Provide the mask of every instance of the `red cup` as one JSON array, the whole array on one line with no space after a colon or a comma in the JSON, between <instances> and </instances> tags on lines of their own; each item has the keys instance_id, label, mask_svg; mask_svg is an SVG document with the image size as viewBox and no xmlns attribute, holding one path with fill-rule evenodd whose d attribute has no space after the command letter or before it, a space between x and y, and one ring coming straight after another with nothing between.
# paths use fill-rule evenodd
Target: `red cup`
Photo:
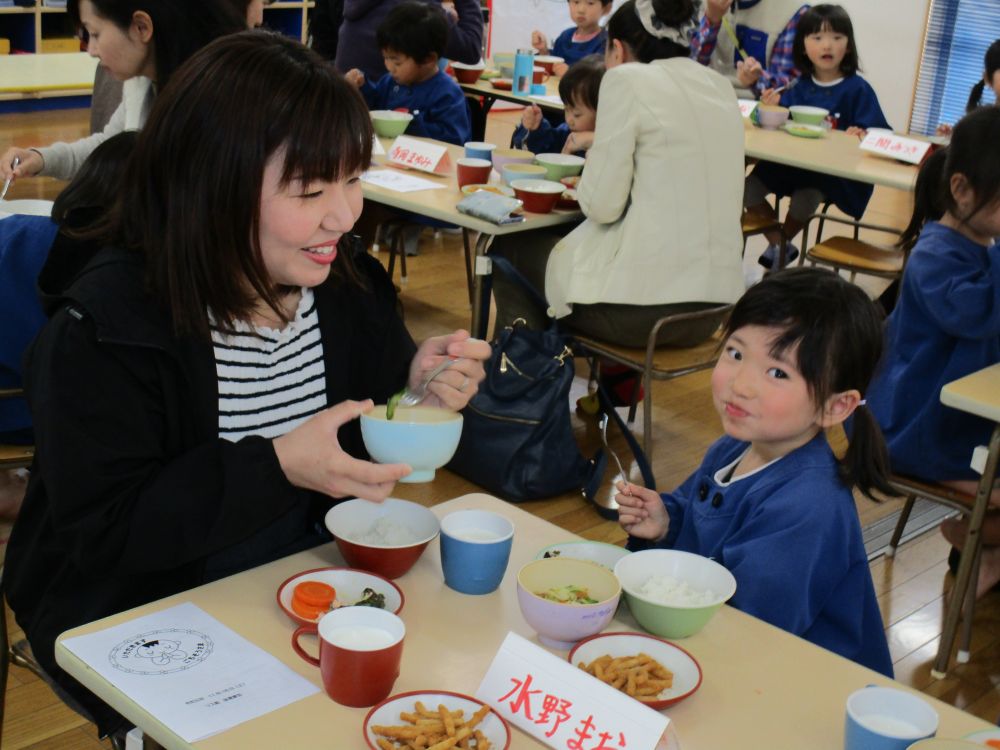
<instances>
[{"instance_id":1,"label":"red cup","mask_svg":"<svg viewBox=\"0 0 1000 750\"><path fill-rule=\"evenodd\" d=\"M370 707L388 697L399 674L405 629L403 621L392 613L377 608L352 606L340 608L324 615L316 625L307 625L297 628L292 636L292 647L302 659L320 668L323 685L330 698L339 704L351 707ZM306 653L298 642L303 634L319 635L319 659Z\"/></svg>"},{"instance_id":2,"label":"red cup","mask_svg":"<svg viewBox=\"0 0 1000 750\"><path fill-rule=\"evenodd\" d=\"M457 167L456 171L458 184L459 189L469 184L483 184L488 182L490 177L491 171L493 166L491 161L477 158L468 158L464 157L458 159L456 163Z\"/></svg>"},{"instance_id":3,"label":"red cup","mask_svg":"<svg viewBox=\"0 0 1000 750\"><path fill-rule=\"evenodd\" d=\"M544 67L538 66L533 67L533 83L538 84L544 83L548 77L548 73Z\"/></svg>"}]
</instances>

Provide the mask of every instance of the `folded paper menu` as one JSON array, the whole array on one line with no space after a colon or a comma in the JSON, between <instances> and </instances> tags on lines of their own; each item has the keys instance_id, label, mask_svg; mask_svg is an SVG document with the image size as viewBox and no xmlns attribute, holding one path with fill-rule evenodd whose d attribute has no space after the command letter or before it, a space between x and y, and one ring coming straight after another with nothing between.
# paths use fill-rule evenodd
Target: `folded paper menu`
<instances>
[{"instance_id":1,"label":"folded paper menu","mask_svg":"<svg viewBox=\"0 0 1000 750\"><path fill-rule=\"evenodd\" d=\"M67 639L62 643L74 654L121 692L187 742L195 742L319 692L318 688L270 654L251 643L190 602L186 602L94 633Z\"/></svg>"},{"instance_id":2,"label":"folded paper menu","mask_svg":"<svg viewBox=\"0 0 1000 750\"><path fill-rule=\"evenodd\" d=\"M446 186L439 183L419 177L394 169L372 169L362 174L361 178L364 182L398 192L410 192L433 189L442 189Z\"/></svg>"},{"instance_id":3,"label":"folded paper menu","mask_svg":"<svg viewBox=\"0 0 1000 750\"><path fill-rule=\"evenodd\" d=\"M526 220L523 215L513 213L522 207L522 201L517 199L484 190L479 190L463 198L456 206L458 211L499 225L520 222Z\"/></svg>"}]
</instances>

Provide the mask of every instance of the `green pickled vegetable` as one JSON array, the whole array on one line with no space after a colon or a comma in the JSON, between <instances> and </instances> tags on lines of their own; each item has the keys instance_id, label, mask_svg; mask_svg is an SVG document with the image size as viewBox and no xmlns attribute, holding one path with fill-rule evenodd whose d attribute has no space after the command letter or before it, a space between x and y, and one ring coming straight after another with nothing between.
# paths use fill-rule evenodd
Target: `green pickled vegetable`
<instances>
[{"instance_id":1,"label":"green pickled vegetable","mask_svg":"<svg viewBox=\"0 0 1000 750\"><path fill-rule=\"evenodd\" d=\"M386 420L393 420L398 403L405 392L405 388L390 397L387 403L386 410Z\"/></svg>"}]
</instances>

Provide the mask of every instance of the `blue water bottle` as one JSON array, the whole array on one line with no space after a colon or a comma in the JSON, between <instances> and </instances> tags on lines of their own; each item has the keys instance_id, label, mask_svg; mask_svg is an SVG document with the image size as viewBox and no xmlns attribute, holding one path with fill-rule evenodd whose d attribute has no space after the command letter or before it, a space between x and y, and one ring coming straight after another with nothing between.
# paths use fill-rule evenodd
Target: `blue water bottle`
<instances>
[{"instance_id":1,"label":"blue water bottle","mask_svg":"<svg viewBox=\"0 0 1000 750\"><path fill-rule=\"evenodd\" d=\"M518 49L515 56L512 89L513 92L525 95L529 95L533 79L534 59L533 50L529 49Z\"/></svg>"}]
</instances>

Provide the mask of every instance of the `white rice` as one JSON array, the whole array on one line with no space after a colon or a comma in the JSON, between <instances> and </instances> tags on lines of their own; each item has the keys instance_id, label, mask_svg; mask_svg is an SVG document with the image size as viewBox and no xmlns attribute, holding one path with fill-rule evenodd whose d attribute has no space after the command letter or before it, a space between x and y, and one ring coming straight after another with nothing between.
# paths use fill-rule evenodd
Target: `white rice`
<instances>
[{"instance_id":1,"label":"white rice","mask_svg":"<svg viewBox=\"0 0 1000 750\"><path fill-rule=\"evenodd\" d=\"M379 546L398 546L412 544L418 541L416 536L403 525L386 517L378 518L367 531L353 535L349 538L358 543Z\"/></svg>"},{"instance_id":2,"label":"white rice","mask_svg":"<svg viewBox=\"0 0 1000 750\"><path fill-rule=\"evenodd\" d=\"M696 607L713 604L719 598L714 591L708 589L702 590L694 588L687 583L666 575L657 575L648 579L638 591L639 594L656 603L671 606Z\"/></svg>"}]
</instances>

